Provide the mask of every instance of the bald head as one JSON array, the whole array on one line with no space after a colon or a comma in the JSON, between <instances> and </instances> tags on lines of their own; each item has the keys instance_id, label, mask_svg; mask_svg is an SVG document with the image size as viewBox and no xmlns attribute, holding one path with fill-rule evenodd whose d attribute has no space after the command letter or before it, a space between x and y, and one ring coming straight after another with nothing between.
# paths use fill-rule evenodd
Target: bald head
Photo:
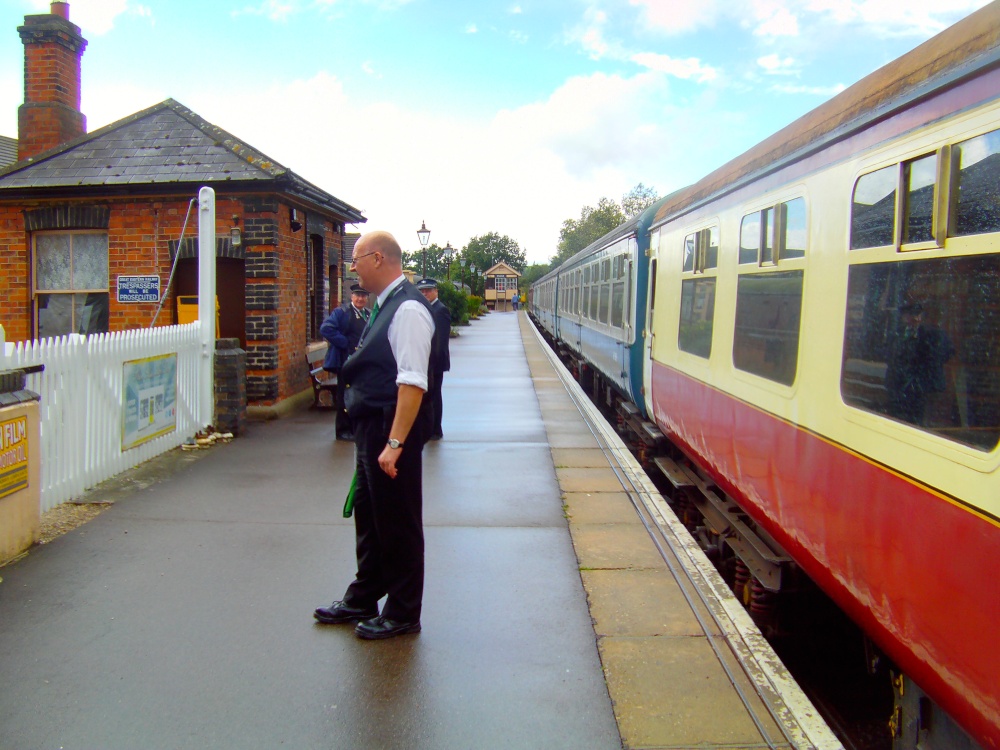
<instances>
[{"instance_id":1,"label":"bald head","mask_svg":"<svg viewBox=\"0 0 1000 750\"><path fill-rule=\"evenodd\" d=\"M382 231L373 231L362 236L355 244L352 263L357 273L361 285L375 294L379 294L402 273L402 252L398 243L390 233Z\"/></svg>"}]
</instances>

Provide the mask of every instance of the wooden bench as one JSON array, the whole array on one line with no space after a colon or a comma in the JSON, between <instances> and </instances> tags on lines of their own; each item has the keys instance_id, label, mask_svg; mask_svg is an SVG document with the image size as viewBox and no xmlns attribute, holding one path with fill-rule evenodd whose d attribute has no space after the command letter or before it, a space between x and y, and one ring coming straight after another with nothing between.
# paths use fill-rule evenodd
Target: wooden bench
<instances>
[{"instance_id":1,"label":"wooden bench","mask_svg":"<svg viewBox=\"0 0 1000 750\"><path fill-rule=\"evenodd\" d=\"M337 375L322 369L327 350L323 348L306 349L305 356L314 393L314 402L311 408L336 408ZM331 404L327 406L321 403L320 396L325 391L331 393Z\"/></svg>"}]
</instances>

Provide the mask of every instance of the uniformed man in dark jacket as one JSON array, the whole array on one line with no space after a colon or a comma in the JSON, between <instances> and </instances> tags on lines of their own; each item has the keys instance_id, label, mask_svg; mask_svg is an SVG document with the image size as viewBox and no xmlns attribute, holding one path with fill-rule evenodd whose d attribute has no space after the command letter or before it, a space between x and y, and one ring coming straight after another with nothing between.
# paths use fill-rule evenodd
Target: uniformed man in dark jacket
<instances>
[{"instance_id":1,"label":"uniformed man in dark jacket","mask_svg":"<svg viewBox=\"0 0 1000 750\"><path fill-rule=\"evenodd\" d=\"M416 283L416 287L430 304L435 323L435 343L432 354L432 375L428 393L434 410L434 425L430 439L439 441L443 436L442 423L443 403L442 394L443 374L450 370L450 353L449 348L451 329L451 316L447 306L439 299L437 280L430 278L425 278Z\"/></svg>"},{"instance_id":2,"label":"uniformed man in dark jacket","mask_svg":"<svg viewBox=\"0 0 1000 750\"><path fill-rule=\"evenodd\" d=\"M422 522L422 450L431 430L430 400L425 398L435 325L427 302L402 273L402 251L390 233L376 231L362 236L354 247L352 262L362 285L377 297L371 319L354 354L341 366L340 375L346 384L345 403L354 428L356 452L356 488L353 505L356 531L357 573L342 599L315 610L314 618L324 624L357 623L354 634L363 639L380 639L419 632L424 574L424 542ZM377 604L382 597L387 597L380 615Z\"/></svg>"},{"instance_id":3,"label":"uniformed man in dark jacket","mask_svg":"<svg viewBox=\"0 0 1000 750\"><path fill-rule=\"evenodd\" d=\"M324 362L324 369L337 374L349 355L355 351L370 314L366 306L370 293L359 284L352 284L351 289L351 299L335 309L320 327L320 333L329 345ZM354 440L350 421L344 403L344 380L338 377L336 400L336 433L339 440Z\"/></svg>"}]
</instances>

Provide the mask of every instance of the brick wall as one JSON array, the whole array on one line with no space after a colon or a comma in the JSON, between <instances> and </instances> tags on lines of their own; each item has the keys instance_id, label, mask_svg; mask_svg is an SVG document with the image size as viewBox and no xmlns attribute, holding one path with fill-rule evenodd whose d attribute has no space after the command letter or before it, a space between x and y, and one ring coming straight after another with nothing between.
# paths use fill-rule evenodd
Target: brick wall
<instances>
[{"instance_id":1,"label":"brick wall","mask_svg":"<svg viewBox=\"0 0 1000 750\"><path fill-rule=\"evenodd\" d=\"M24 228L23 212L19 209L0 206L0 322L4 327L7 341L20 341L30 337L30 301L28 281L28 256L27 235Z\"/></svg>"},{"instance_id":2,"label":"brick wall","mask_svg":"<svg viewBox=\"0 0 1000 750\"><path fill-rule=\"evenodd\" d=\"M311 253L305 228L292 232L289 206L274 199L240 196L217 196L216 232L227 236L235 215L244 235L246 293L246 367L248 400L265 406L310 388L303 352L310 341L306 282ZM31 302L30 234L25 227L25 211L32 211L35 224L64 228L86 216L106 215L97 208L106 208L109 251L109 329L113 331L150 326L158 303L118 303L116 297L117 275L159 275L162 290L166 288L171 268L170 244L179 238L190 198L169 199L137 198L118 200L90 200L70 204L64 201L0 206L0 322L5 328L8 341L24 340L33 336L33 312ZM323 225L325 251L322 267L342 252L339 226L328 220ZM172 289L166 296L156 325L170 325L174 320L174 295ZM197 237L197 205L189 218L186 238Z\"/></svg>"}]
</instances>

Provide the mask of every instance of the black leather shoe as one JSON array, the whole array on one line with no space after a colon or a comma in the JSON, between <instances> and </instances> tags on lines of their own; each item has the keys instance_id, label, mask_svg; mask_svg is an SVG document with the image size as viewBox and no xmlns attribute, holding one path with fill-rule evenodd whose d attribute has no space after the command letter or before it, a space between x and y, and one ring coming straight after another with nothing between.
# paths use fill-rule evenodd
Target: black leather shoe
<instances>
[{"instance_id":1,"label":"black leather shoe","mask_svg":"<svg viewBox=\"0 0 1000 750\"><path fill-rule=\"evenodd\" d=\"M335 601L328 607L317 608L314 612L314 619L323 624L339 624L352 623L379 617L377 607L369 608L362 608L349 606L342 601Z\"/></svg>"},{"instance_id":2,"label":"black leather shoe","mask_svg":"<svg viewBox=\"0 0 1000 750\"><path fill-rule=\"evenodd\" d=\"M337 433L337 440L354 441L354 436L352 432L342 431Z\"/></svg>"},{"instance_id":3,"label":"black leather shoe","mask_svg":"<svg viewBox=\"0 0 1000 750\"><path fill-rule=\"evenodd\" d=\"M363 639L374 640L391 638L400 635L420 632L421 626L419 622L404 622L390 619L383 616L376 617L359 622L354 631L356 636Z\"/></svg>"}]
</instances>

